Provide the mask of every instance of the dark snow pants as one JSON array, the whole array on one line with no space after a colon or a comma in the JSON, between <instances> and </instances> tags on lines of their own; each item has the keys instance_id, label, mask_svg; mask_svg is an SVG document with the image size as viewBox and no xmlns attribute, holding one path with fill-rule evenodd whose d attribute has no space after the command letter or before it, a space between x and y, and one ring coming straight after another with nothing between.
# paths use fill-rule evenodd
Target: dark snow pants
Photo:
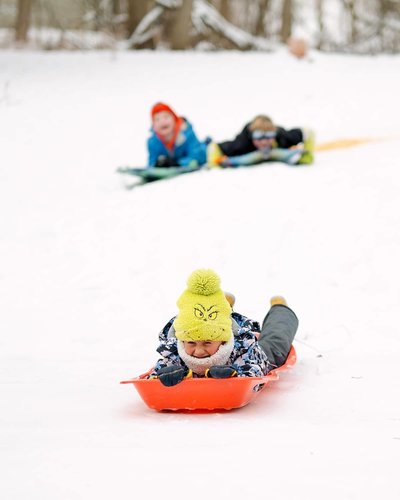
<instances>
[{"instance_id":1,"label":"dark snow pants","mask_svg":"<svg viewBox=\"0 0 400 500\"><path fill-rule=\"evenodd\" d=\"M284 364L288 355L298 327L298 320L295 314L289 307L282 305L273 305L264 319L258 341L264 351L267 355L270 363L278 367Z\"/></svg>"}]
</instances>

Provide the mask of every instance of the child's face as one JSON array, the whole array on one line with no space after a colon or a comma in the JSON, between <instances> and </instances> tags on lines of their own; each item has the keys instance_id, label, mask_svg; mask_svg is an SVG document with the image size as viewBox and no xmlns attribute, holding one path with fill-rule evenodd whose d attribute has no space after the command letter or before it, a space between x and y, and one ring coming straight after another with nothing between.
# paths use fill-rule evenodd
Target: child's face
<instances>
[{"instance_id":1,"label":"child's face","mask_svg":"<svg viewBox=\"0 0 400 500\"><path fill-rule=\"evenodd\" d=\"M276 132L273 130L268 130L266 131L257 129L252 132L252 141L254 146L259 150L263 150L270 149L276 136Z\"/></svg>"},{"instance_id":2,"label":"child's face","mask_svg":"<svg viewBox=\"0 0 400 500\"><path fill-rule=\"evenodd\" d=\"M252 141L254 145L258 150L262 150L269 149L272 147L273 141L275 139L271 138L264 138L262 139L252 139Z\"/></svg>"},{"instance_id":3,"label":"child's face","mask_svg":"<svg viewBox=\"0 0 400 500\"><path fill-rule=\"evenodd\" d=\"M171 136L174 130L175 124L175 120L172 114L167 111L160 111L153 116L153 127L156 133L163 137Z\"/></svg>"},{"instance_id":4,"label":"child's face","mask_svg":"<svg viewBox=\"0 0 400 500\"><path fill-rule=\"evenodd\" d=\"M185 352L189 355L198 358L205 358L211 356L216 353L223 342L219 341L196 341L198 342L190 341L183 341Z\"/></svg>"}]
</instances>

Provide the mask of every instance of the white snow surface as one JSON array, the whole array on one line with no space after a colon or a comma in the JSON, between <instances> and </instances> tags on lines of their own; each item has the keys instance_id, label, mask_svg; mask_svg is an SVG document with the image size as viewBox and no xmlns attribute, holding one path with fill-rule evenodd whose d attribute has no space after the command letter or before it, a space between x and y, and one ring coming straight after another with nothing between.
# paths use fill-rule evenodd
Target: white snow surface
<instances>
[{"instance_id":1,"label":"white snow surface","mask_svg":"<svg viewBox=\"0 0 400 500\"><path fill-rule=\"evenodd\" d=\"M400 221L399 124L400 56L361 57L313 54L308 60L296 60L283 51L272 54L135 52L59 53L5 51L0 52L0 399L0 498L8 500L149 499L259 498L319 500L381 498L400 499L398 473L400 460L399 291ZM252 404L238 410L208 414L158 413L147 408L133 388L118 382L144 372L157 360L158 331L176 312L176 301L191 270L207 266L219 272L223 287L237 295L236 310L261 322L272 295L283 294L299 317L296 366L261 393ZM119 165L145 165L150 106L161 99L191 120L200 138L210 135L217 141L230 138L254 115L267 112L281 126L313 126L319 143L339 138L376 137L384 140L348 149L320 152L314 166L295 168L276 163L246 169L205 171L127 191L115 169Z\"/></svg>"}]
</instances>

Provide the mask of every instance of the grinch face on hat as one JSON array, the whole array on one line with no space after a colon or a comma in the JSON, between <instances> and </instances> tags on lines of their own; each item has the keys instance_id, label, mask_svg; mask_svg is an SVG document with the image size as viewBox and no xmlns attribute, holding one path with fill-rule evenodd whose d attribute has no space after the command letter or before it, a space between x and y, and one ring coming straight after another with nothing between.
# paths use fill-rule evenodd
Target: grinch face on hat
<instances>
[{"instance_id":1,"label":"grinch face on hat","mask_svg":"<svg viewBox=\"0 0 400 500\"><path fill-rule=\"evenodd\" d=\"M198 303L200 304L195 305L194 308L194 313L197 318L202 320L206 322L207 321L214 321L218 318L219 310L218 312L218 307L217 305L213 305L208 308L207 308L202 304Z\"/></svg>"},{"instance_id":2,"label":"grinch face on hat","mask_svg":"<svg viewBox=\"0 0 400 500\"><path fill-rule=\"evenodd\" d=\"M229 340L232 336L231 308L224 294L219 285L219 278L212 270L200 270L195 272L189 277L187 290L182 294L177 303L179 310L178 315L174 322L174 327L176 332L176 336L179 340L192 341L218 341L225 342Z\"/></svg>"},{"instance_id":3,"label":"grinch face on hat","mask_svg":"<svg viewBox=\"0 0 400 500\"><path fill-rule=\"evenodd\" d=\"M231 309L224 296L220 297L211 296L202 298L201 303L198 296L187 292L178 302L178 306L180 310L179 314L174 323L177 338L181 340L196 341L206 340L213 341L227 341L231 336L231 322L230 315Z\"/></svg>"}]
</instances>

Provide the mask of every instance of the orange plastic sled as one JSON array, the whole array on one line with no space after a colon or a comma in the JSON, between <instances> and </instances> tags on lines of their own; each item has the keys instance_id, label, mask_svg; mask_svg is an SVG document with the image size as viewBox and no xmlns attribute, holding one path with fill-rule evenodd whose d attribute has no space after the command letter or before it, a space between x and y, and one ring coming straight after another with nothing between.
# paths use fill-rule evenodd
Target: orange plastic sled
<instances>
[{"instance_id":1,"label":"orange plastic sled","mask_svg":"<svg viewBox=\"0 0 400 500\"><path fill-rule=\"evenodd\" d=\"M120 382L122 384L133 384L141 397L148 407L157 411L166 410L176 411L181 410L215 410L220 409L229 410L245 406L255 398L270 382L278 380L280 372L284 371L292 367L296 362L296 353L293 345L285 364L263 377L238 377L227 379L219 379L197 378L187 379L175 386L169 387L162 385L160 381L156 379L149 380L145 378L150 371L134 379Z\"/></svg>"}]
</instances>

